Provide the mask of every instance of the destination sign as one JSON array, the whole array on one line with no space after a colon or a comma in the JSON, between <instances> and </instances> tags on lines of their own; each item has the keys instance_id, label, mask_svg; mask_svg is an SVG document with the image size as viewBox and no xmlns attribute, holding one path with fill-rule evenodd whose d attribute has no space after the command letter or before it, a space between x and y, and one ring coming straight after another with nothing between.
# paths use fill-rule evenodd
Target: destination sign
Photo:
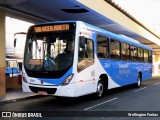
<instances>
[{"instance_id":1,"label":"destination sign","mask_svg":"<svg viewBox=\"0 0 160 120\"><path fill-rule=\"evenodd\" d=\"M38 33L43 32L48 32L61 31L66 31L70 29L70 28L69 24L62 24L58 25L52 25L44 26L40 26L34 27L34 32Z\"/></svg>"}]
</instances>

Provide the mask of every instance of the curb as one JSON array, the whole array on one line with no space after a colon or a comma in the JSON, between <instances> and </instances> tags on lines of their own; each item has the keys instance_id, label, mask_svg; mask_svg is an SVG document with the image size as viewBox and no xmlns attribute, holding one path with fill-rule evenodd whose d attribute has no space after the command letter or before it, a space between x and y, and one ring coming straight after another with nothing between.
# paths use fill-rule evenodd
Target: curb
<instances>
[{"instance_id":1,"label":"curb","mask_svg":"<svg viewBox=\"0 0 160 120\"><path fill-rule=\"evenodd\" d=\"M0 104L11 103L25 100L33 99L37 98L46 97L44 96L39 95L36 95L32 96L27 96L25 97L12 99L8 100L0 101Z\"/></svg>"}]
</instances>

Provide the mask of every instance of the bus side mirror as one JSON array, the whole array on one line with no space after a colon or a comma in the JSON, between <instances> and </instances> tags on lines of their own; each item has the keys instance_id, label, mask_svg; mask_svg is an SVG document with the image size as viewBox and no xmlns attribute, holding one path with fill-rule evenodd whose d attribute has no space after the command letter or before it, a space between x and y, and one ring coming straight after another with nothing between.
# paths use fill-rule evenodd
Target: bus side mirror
<instances>
[{"instance_id":1,"label":"bus side mirror","mask_svg":"<svg viewBox=\"0 0 160 120\"><path fill-rule=\"evenodd\" d=\"M84 36L80 36L79 39L79 44L81 48L85 48L85 42L86 44L85 40L85 37Z\"/></svg>"}]
</instances>

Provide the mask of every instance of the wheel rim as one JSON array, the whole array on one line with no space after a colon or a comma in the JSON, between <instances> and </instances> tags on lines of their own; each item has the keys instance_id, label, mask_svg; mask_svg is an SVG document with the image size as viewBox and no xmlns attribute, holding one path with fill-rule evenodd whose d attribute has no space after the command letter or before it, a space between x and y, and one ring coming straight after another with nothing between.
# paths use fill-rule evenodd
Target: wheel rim
<instances>
[{"instance_id":1,"label":"wheel rim","mask_svg":"<svg viewBox=\"0 0 160 120\"><path fill-rule=\"evenodd\" d=\"M102 96L103 92L103 86L101 82L98 82L97 89L97 94L100 98Z\"/></svg>"},{"instance_id":2,"label":"wheel rim","mask_svg":"<svg viewBox=\"0 0 160 120\"><path fill-rule=\"evenodd\" d=\"M138 87L141 85L141 81L139 76L138 78L138 82L137 83Z\"/></svg>"}]
</instances>

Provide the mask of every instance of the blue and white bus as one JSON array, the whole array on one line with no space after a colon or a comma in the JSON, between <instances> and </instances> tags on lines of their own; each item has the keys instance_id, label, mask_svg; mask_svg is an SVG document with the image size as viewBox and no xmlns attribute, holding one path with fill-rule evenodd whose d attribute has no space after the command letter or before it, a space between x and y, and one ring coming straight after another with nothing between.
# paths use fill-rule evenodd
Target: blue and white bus
<instances>
[{"instance_id":1,"label":"blue and white bus","mask_svg":"<svg viewBox=\"0 0 160 120\"><path fill-rule=\"evenodd\" d=\"M112 33L81 21L62 21L60 22L52 22L35 25L31 26L28 31L26 41L23 64L23 82L22 84L24 92L32 92L44 95L64 96L69 97L76 97L94 93L98 97L102 97L104 90L106 90L131 84L134 84L138 87L140 87L142 81L152 78L152 49L149 47L144 45L133 39Z\"/></svg>"},{"instance_id":2,"label":"blue and white bus","mask_svg":"<svg viewBox=\"0 0 160 120\"><path fill-rule=\"evenodd\" d=\"M6 70L5 68L6 77L8 77L19 76L20 74L19 64L18 63L16 59L6 59Z\"/></svg>"}]
</instances>

